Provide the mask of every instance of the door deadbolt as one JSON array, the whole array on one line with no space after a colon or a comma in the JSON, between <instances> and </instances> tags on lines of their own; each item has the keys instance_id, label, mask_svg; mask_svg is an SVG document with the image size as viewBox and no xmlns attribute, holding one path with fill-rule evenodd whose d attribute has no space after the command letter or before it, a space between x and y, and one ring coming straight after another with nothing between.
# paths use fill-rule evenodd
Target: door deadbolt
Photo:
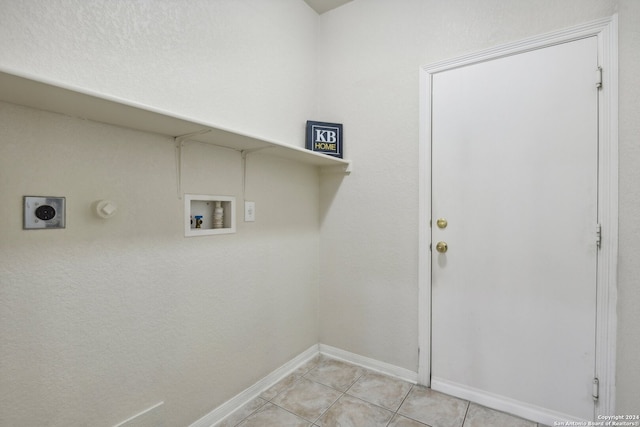
<instances>
[{"instance_id":1,"label":"door deadbolt","mask_svg":"<svg viewBox=\"0 0 640 427\"><path fill-rule=\"evenodd\" d=\"M438 228L443 229L447 227L448 223L448 221L444 218L439 218L436 223L438 227Z\"/></svg>"},{"instance_id":2,"label":"door deadbolt","mask_svg":"<svg viewBox=\"0 0 640 427\"><path fill-rule=\"evenodd\" d=\"M440 253L446 253L448 249L448 246L446 242L441 241L436 244L436 250Z\"/></svg>"}]
</instances>

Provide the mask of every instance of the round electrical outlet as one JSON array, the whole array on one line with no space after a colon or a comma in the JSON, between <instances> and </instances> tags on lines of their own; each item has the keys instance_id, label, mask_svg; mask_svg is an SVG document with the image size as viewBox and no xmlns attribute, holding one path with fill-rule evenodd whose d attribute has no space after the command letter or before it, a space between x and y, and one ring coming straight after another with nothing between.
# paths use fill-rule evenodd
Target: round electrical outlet
<instances>
[{"instance_id":1,"label":"round electrical outlet","mask_svg":"<svg viewBox=\"0 0 640 427\"><path fill-rule=\"evenodd\" d=\"M48 205L43 205L36 208L35 212L35 216L39 219L45 221L46 221L50 220L54 218L56 214L56 211L52 206Z\"/></svg>"}]
</instances>

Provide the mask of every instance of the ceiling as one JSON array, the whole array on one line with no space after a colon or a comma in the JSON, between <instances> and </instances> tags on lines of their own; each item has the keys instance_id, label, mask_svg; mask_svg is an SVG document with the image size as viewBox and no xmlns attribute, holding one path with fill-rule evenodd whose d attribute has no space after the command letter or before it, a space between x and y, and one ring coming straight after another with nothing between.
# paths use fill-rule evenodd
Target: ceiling
<instances>
[{"instance_id":1,"label":"ceiling","mask_svg":"<svg viewBox=\"0 0 640 427\"><path fill-rule=\"evenodd\" d=\"M353 0L303 0L319 14L321 14L341 6Z\"/></svg>"}]
</instances>

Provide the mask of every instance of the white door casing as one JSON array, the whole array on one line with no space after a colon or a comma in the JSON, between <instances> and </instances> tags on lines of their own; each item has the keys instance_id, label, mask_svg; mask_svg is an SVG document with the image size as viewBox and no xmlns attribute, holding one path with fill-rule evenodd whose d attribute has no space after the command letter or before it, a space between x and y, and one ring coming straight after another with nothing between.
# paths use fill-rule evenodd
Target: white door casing
<instances>
[{"instance_id":1,"label":"white door casing","mask_svg":"<svg viewBox=\"0 0 640 427\"><path fill-rule=\"evenodd\" d=\"M431 241L429 222L431 215L431 174L438 172L431 170L432 129L430 119L432 115L432 82L435 74L473 64L591 37L597 45L598 55L597 62L603 69L603 89L599 92L598 123L599 153L597 153L599 172L597 185L599 196L597 211L592 216L602 225L602 248L598 251L597 292L597 321L595 360L595 375L600 381L599 397L596 407L597 414L612 414L614 409L615 315L615 274L617 238L617 105L616 17L565 30L426 67L421 70L420 211L420 252L419 295L420 331L419 383L430 385L432 361L430 357L432 334L431 292L437 289L432 289L429 245ZM506 399L499 394L479 393L475 390L468 390L467 396L473 400L532 419L551 424L557 413L540 411L535 406L529 407L517 399ZM505 248L494 248L484 247L477 250L509 250ZM447 235L434 231L434 238ZM594 300L595 294L588 297ZM436 256L434 263L439 262ZM447 259L441 258L440 263Z\"/></svg>"}]
</instances>

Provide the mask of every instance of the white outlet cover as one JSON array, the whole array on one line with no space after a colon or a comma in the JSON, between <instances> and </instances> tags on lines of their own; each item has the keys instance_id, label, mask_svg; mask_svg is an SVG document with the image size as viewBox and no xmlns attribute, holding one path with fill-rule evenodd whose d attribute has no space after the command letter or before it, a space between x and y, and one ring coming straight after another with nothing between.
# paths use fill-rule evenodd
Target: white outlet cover
<instances>
[{"instance_id":1,"label":"white outlet cover","mask_svg":"<svg viewBox=\"0 0 640 427\"><path fill-rule=\"evenodd\" d=\"M60 197L24 196L24 218L23 229L61 229L65 228L65 197Z\"/></svg>"},{"instance_id":2,"label":"white outlet cover","mask_svg":"<svg viewBox=\"0 0 640 427\"><path fill-rule=\"evenodd\" d=\"M245 201L245 213L244 218L245 222L254 222L255 220L255 202L251 201Z\"/></svg>"}]
</instances>

